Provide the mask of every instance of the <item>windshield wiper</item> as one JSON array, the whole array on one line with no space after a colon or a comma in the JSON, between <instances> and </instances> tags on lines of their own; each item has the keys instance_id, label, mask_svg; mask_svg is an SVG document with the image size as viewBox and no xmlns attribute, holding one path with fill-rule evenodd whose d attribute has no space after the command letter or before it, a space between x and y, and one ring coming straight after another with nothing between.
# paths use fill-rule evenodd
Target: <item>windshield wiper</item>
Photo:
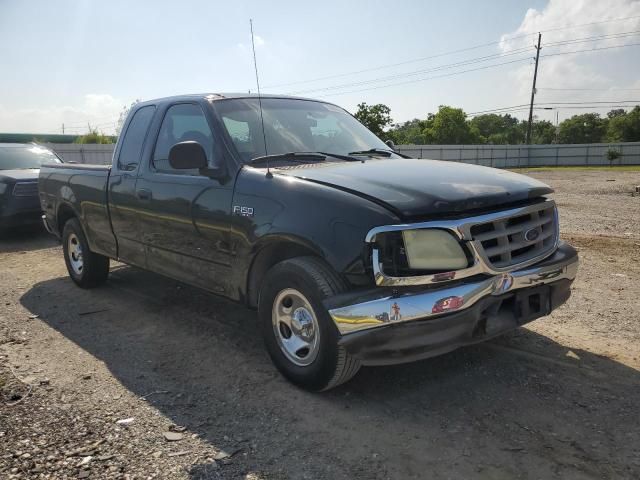
<instances>
[{"instance_id":1,"label":"windshield wiper","mask_svg":"<svg viewBox=\"0 0 640 480\"><path fill-rule=\"evenodd\" d=\"M350 156L327 152L318 151L316 152L290 152L282 154L276 154L261 156L250 160L249 164L266 163L273 161L281 160L305 163L308 161L325 161L327 157L337 158L338 159L351 162L357 161L361 161L361 159L355 158Z\"/></svg>"},{"instance_id":2,"label":"windshield wiper","mask_svg":"<svg viewBox=\"0 0 640 480\"><path fill-rule=\"evenodd\" d=\"M321 153L309 152L286 152L288 153L266 155L253 158L248 163L252 165L266 163L273 161L288 161L300 163L315 162L321 162L326 160L326 155Z\"/></svg>"},{"instance_id":3,"label":"windshield wiper","mask_svg":"<svg viewBox=\"0 0 640 480\"><path fill-rule=\"evenodd\" d=\"M350 156L333 153L323 152L316 152L319 154L339 159L346 161L361 161L361 160Z\"/></svg>"},{"instance_id":4,"label":"windshield wiper","mask_svg":"<svg viewBox=\"0 0 640 480\"><path fill-rule=\"evenodd\" d=\"M396 152L389 150L382 149L376 148L372 148L372 149L360 151L350 152L349 155L367 155L371 156L376 155L387 157L389 157Z\"/></svg>"}]
</instances>

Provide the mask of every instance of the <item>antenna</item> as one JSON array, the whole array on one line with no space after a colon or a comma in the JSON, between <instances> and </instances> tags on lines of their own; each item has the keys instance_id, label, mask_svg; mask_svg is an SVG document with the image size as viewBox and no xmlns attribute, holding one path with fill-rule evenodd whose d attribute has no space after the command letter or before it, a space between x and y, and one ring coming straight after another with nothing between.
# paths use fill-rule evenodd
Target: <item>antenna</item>
<instances>
[{"instance_id":1,"label":"antenna","mask_svg":"<svg viewBox=\"0 0 640 480\"><path fill-rule=\"evenodd\" d=\"M265 154L268 158L268 152L265 129L264 126L263 112L261 100L261 96L257 63L256 56L254 36L252 19L250 19L250 25L253 56L257 88L260 113L261 124L264 144L265 148ZM267 177L270 178L272 177L269 167L269 161L267 157Z\"/></svg>"}]
</instances>

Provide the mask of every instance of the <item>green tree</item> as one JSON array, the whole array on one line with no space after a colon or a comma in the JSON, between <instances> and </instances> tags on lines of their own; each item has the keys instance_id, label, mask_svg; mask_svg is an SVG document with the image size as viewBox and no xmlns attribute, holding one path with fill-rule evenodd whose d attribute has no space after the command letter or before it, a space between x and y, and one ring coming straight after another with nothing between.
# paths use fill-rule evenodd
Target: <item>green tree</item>
<instances>
[{"instance_id":1,"label":"green tree","mask_svg":"<svg viewBox=\"0 0 640 480\"><path fill-rule=\"evenodd\" d=\"M467 122L465 113L462 109L445 106L440 106L438 112L434 116L430 126L426 128L425 134L430 143L439 144L471 144L479 140L477 136L477 130L472 130L471 125Z\"/></svg>"},{"instance_id":2,"label":"green tree","mask_svg":"<svg viewBox=\"0 0 640 480\"><path fill-rule=\"evenodd\" d=\"M554 143L556 136L556 127L549 121L537 121L533 122L532 129L532 144L549 144Z\"/></svg>"},{"instance_id":3,"label":"green tree","mask_svg":"<svg viewBox=\"0 0 640 480\"><path fill-rule=\"evenodd\" d=\"M358 109L354 115L358 120L376 135L381 138L385 136L384 129L392 123L392 119L390 115L390 108L384 104L368 105L364 102L357 105Z\"/></svg>"},{"instance_id":4,"label":"green tree","mask_svg":"<svg viewBox=\"0 0 640 480\"><path fill-rule=\"evenodd\" d=\"M75 139L74 143L79 144L110 144L115 143L115 137L105 135L99 132L95 129L90 128L88 133L84 135L80 136Z\"/></svg>"},{"instance_id":5,"label":"green tree","mask_svg":"<svg viewBox=\"0 0 640 480\"><path fill-rule=\"evenodd\" d=\"M433 114L429 114L431 120L425 120L415 119L399 124L392 125L391 129L385 132L386 136L396 144L426 144L427 138L424 132L433 117Z\"/></svg>"},{"instance_id":6,"label":"green tree","mask_svg":"<svg viewBox=\"0 0 640 480\"><path fill-rule=\"evenodd\" d=\"M621 109L614 109L612 110L607 113L607 117L610 119L626 115L626 111L624 109L620 108Z\"/></svg>"},{"instance_id":7,"label":"green tree","mask_svg":"<svg viewBox=\"0 0 640 480\"><path fill-rule=\"evenodd\" d=\"M636 106L631 111L627 113L622 110L622 114L618 113L611 115L614 112L619 112L619 110L613 110L608 114L609 119L606 136L606 140L610 142L631 142L640 141L640 106Z\"/></svg>"},{"instance_id":8,"label":"green tree","mask_svg":"<svg viewBox=\"0 0 640 480\"><path fill-rule=\"evenodd\" d=\"M476 115L470 122L472 127L476 127L478 133L480 142L491 144L512 144L521 143L523 139L520 129L518 129L518 119L508 114L501 115L495 114Z\"/></svg>"},{"instance_id":9,"label":"green tree","mask_svg":"<svg viewBox=\"0 0 640 480\"><path fill-rule=\"evenodd\" d=\"M601 118L599 114L595 113L588 113L580 115L576 115L560 123L558 137L560 143L597 143L602 141L607 128L607 120Z\"/></svg>"}]
</instances>

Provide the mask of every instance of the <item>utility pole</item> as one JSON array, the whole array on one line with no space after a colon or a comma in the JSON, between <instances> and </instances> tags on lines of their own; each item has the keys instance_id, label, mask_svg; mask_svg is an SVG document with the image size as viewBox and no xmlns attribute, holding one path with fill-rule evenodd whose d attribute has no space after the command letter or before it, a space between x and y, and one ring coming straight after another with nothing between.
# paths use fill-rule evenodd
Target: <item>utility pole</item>
<instances>
[{"instance_id":1,"label":"utility pole","mask_svg":"<svg viewBox=\"0 0 640 480\"><path fill-rule=\"evenodd\" d=\"M536 48L535 66L534 73L532 90L528 123L526 139L526 144L531 144L531 138L533 115L533 111L534 99L536 91L536 85L538 66L540 50L541 50L541 32L538 35L538 40Z\"/></svg>"},{"instance_id":2,"label":"utility pole","mask_svg":"<svg viewBox=\"0 0 640 480\"><path fill-rule=\"evenodd\" d=\"M65 132L65 127L63 122L62 124L62 132L63 136Z\"/></svg>"}]
</instances>

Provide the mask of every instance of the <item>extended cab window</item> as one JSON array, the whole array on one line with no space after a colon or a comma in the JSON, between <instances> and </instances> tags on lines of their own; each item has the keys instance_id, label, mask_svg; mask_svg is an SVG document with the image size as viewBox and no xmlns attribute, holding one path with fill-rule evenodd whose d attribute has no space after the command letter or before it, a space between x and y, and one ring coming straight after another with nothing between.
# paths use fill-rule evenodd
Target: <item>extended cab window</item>
<instances>
[{"instance_id":1,"label":"extended cab window","mask_svg":"<svg viewBox=\"0 0 640 480\"><path fill-rule=\"evenodd\" d=\"M199 175L198 170L175 170L170 165L168 160L170 148L177 143L188 141L197 141L204 149L207 156L208 163L211 164L213 145L213 135L201 107L195 104L179 104L170 107L167 111L161 126L153 157L153 165L158 172L165 173L193 175Z\"/></svg>"},{"instance_id":2,"label":"extended cab window","mask_svg":"<svg viewBox=\"0 0 640 480\"><path fill-rule=\"evenodd\" d=\"M136 168L139 162L147 132L155 111L155 106L150 105L138 109L134 114L128 126L123 138L118 160L118 169L131 170Z\"/></svg>"}]
</instances>

